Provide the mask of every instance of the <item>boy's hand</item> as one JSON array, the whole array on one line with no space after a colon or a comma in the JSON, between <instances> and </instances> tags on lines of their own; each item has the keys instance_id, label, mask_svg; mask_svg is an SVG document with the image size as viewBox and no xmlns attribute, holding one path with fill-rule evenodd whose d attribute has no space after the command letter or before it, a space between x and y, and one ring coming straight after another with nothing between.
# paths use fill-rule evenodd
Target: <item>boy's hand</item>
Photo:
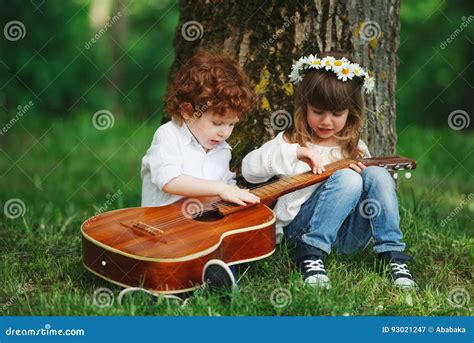
<instances>
[{"instance_id":1,"label":"boy's hand","mask_svg":"<svg viewBox=\"0 0 474 343\"><path fill-rule=\"evenodd\" d=\"M358 173L359 173L363 172L361 171L367 168L367 166L366 166L361 162L359 162L355 164L350 164L349 167L354 170Z\"/></svg>"},{"instance_id":2,"label":"boy's hand","mask_svg":"<svg viewBox=\"0 0 474 343\"><path fill-rule=\"evenodd\" d=\"M314 174L322 174L325 170L320 152L314 148L309 148L309 143L306 143L306 147L299 146L296 151L298 160L302 161L308 164Z\"/></svg>"},{"instance_id":3,"label":"boy's hand","mask_svg":"<svg viewBox=\"0 0 474 343\"><path fill-rule=\"evenodd\" d=\"M238 205L245 206L247 203L254 204L260 203L260 198L252 193L247 189L242 189L236 186L230 185L223 185L222 189L218 194L220 198L226 201L234 203Z\"/></svg>"}]
</instances>

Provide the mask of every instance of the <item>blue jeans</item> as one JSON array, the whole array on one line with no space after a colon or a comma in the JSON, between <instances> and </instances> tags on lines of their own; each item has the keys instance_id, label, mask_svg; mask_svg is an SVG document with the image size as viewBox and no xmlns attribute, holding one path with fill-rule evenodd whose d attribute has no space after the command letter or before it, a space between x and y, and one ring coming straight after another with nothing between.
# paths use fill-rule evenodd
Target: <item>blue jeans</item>
<instances>
[{"instance_id":1,"label":"blue jeans","mask_svg":"<svg viewBox=\"0 0 474 343\"><path fill-rule=\"evenodd\" d=\"M299 212L292 222L285 229L285 234L290 243L297 245L296 260L306 255L311 255L312 250L329 253L334 246L339 254L348 255L366 246L373 236L374 240L373 250L377 253L389 251L404 251L405 245L402 241L403 236L399 226L399 212L394 180L388 171L381 167L371 166L363 170L360 174L351 169L345 169L339 170L330 176L323 184L319 186L302 206Z\"/></svg>"}]
</instances>

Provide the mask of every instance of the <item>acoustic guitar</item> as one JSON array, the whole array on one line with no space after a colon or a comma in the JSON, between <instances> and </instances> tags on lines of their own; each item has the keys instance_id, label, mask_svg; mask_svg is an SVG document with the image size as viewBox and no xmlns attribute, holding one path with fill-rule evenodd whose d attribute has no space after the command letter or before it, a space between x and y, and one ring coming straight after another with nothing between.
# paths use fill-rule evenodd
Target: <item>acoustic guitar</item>
<instances>
[{"instance_id":1,"label":"acoustic guitar","mask_svg":"<svg viewBox=\"0 0 474 343\"><path fill-rule=\"evenodd\" d=\"M120 209L100 214L86 220L81 226L83 253L83 262L87 270L108 281L123 287L141 287L153 292L165 294L173 294L190 291L201 286L203 267L210 259L219 259L230 265L258 260L269 256L276 250L275 225L276 215L270 208L280 196L325 180L336 171L359 161L368 166L381 166L394 171L416 169L415 161L399 156L362 159L345 159L325 166L326 171L322 174L305 173L267 183L251 189L252 193L260 197L261 203L253 205L241 206L222 201L218 197L186 198L172 204L160 207L145 207Z\"/></svg>"}]
</instances>

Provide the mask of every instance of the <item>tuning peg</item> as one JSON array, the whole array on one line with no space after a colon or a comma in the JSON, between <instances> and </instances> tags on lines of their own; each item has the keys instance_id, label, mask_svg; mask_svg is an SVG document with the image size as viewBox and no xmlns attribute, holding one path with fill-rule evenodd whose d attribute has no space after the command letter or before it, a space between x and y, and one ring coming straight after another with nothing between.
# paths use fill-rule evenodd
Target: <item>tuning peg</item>
<instances>
[{"instance_id":1,"label":"tuning peg","mask_svg":"<svg viewBox=\"0 0 474 343\"><path fill-rule=\"evenodd\" d=\"M410 179L411 177L411 173L410 172L406 172L404 176L405 176L406 179Z\"/></svg>"},{"instance_id":2,"label":"tuning peg","mask_svg":"<svg viewBox=\"0 0 474 343\"><path fill-rule=\"evenodd\" d=\"M394 179L396 180L398 177L398 173L394 173L393 176Z\"/></svg>"}]
</instances>

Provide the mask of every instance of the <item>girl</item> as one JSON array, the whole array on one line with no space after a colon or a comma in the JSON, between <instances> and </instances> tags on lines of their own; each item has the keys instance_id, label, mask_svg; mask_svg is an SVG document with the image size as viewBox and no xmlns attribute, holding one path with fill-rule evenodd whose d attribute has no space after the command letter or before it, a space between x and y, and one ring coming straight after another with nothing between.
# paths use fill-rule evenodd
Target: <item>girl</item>
<instances>
[{"instance_id":1,"label":"girl","mask_svg":"<svg viewBox=\"0 0 474 343\"><path fill-rule=\"evenodd\" d=\"M350 254L367 245L370 239L374 239L373 249L383 264L389 266L391 278L396 286L404 288L414 288L415 284L406 264L410 257L402 253L405 249L399 224L399 214L394 181L386 169L379 167L367 167L360 163L331 174L328 180L281 197L274 208L277 215L277 236L279 242L283 233L292 245L296 245L295 260L307 284L329 288L330 282L324 264L326 257L334 247L339 253ZM373 88L374 81L358 64L351 62L345 54L335 52L300 58L293 66L290 81L300 83L296 90L296 105L293 125L290 130L281 133L258 149L249 153L243 160L242 173L246 180L252 183L262 183L276 175L284 177L296 175L310 170L319 174L325 171L324 165L344 158L371 157L367 146L360 138L363 108L362 91L370 92Z\"/></svg>"},{"instance_id":2,"label":"girl","mask_svg":"<svg viewBox=\"0 0 474 343\"><path fill-rule=\"evenodd\" d=\"M260 199L245 189L241 189L235 185L234 174L228 168L231 157L231 148L225 141L231 134L236 123L250 111L254 98L247 76L234 59L209 53L205 51L200 51L179 69L175 80L168 87L165 97L165 109L172 117L171 121L159 127L154 136L151 146L142 160L141 170L142 184L142 206L161 206L173 203L184 197L218 196L224 200L241 205L258 203ZM222 260L211 260L205 265L203 273L203 281L213 288L224 288L231 289L235 284L235 274Z\"/></svg>"}]
</instances>

